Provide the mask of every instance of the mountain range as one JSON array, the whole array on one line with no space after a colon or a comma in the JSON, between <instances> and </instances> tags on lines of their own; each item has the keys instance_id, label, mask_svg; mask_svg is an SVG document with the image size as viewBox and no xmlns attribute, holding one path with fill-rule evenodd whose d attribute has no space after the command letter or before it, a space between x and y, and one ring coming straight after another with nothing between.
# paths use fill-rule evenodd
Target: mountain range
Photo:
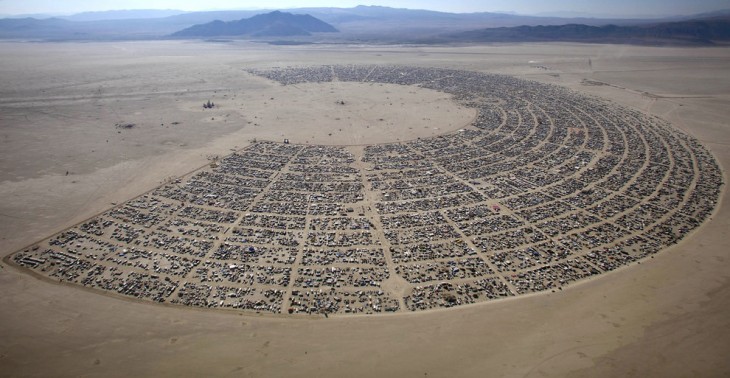
<instances>
[{"instance_id":1,"label":"mountain range","mask_svg":"<svg viewBox=\"0 0 730 378\"><path fill-rule=\"evenodd\" d=\"M615 25L595 26L576 24L541 26L528 26L493 28L489 28L452 34L444 37L444 41L452 40L458 42L544 42L557 41L591 43L612 43L694 45L712 45L719 42L730 42L730 17L720 17L704 20L671 22L634 26L619 26Z\"/></svg>"},{"instance_id":2,"label":"mountain range","mask_svg":"<svg viewBox=\"0 0 730 378\"><path fill-rule=\"evenodd\" d=\"M611 19L540 17L501 13L452 13L423 10L401 9L377 6L359 6L351 8L302 8L279 11L314 18L341 32L320 33L319 29L308 30L292 20L273 22L267 27L253 26L254 21L243 21L258 15L270 14L272 10L219 11L178 13L181 11L135 10L85 13L62 18L12 18L0 19L0 39L45 40L132 40L207 37L225 35L241 38L272 40L284 38L307 42L362 43L421 43L547 41L573 41L627 43L650 43L654 40L664 43L699 43L704 44L722 42L730 10L698 15L656 19ZM680 26L686 30L707 28L711 31L698 38L688 38L677 31L677 22L700 22L705 24ZM631 37L630 33L641 34L640 38ZM588 33L589 38L580 33Z\"/></svg>"}]
</instances>

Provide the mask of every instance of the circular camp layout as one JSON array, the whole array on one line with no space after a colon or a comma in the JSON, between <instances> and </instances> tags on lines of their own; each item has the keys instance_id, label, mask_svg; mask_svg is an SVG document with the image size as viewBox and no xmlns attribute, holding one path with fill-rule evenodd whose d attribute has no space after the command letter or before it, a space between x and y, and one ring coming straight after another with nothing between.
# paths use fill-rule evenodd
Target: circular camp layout
<instances>
[{"instance_id":1,"label":"circular camp layout","mask_svg":"<svg viewBox=\"0 0 730 378\"><path fill-rule=\"evenodd\" d=\"M11 261L48 278L134 298L196 307L233 309L282 314L364 314L417 311L463 305L537 292L559 290L565 285L635 263L680 241L712 214L722 187L722 176L714 158L696 140L656 118L559 87L502 76L455 70L393 66L323 66L246 71L285 85L340 82L383 83L418 87L450 94L458 105L476 110L477 118L464 129L437 136L385 144L345 146L304 145L279 141L253 141L248 147L14 254Z\"/></svg>"}]
</instances>

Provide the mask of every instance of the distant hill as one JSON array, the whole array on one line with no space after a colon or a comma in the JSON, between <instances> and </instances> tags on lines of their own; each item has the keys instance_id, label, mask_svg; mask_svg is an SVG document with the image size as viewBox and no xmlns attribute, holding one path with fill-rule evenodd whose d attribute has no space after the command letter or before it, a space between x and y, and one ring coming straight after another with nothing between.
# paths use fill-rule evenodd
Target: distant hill
<instances>
[{"instance_id":1,"label":"distant hill","mask_svg":"<svg viewBox=\"0 0 730 378\"><path fill-rule=\"evenodd\" d=\"M1 35L7 38L22 38L28 35L46 34L51 35L64 32L72 23L72 22L57 18L41 19L32 18L18 18L4 19L0 20L0 29Z\"/></svg>"},{"instance_id":2,"label":"distant hill","mask_svg":"<svg viewBox=\"0 0 730 378\"><path fill-rule=\"evenodd\" d=\"M186 13L185 11L175 10L162 10L152 9L150 10L136 9L134 10L120 10L110 11L84 12L61 18L71 21L91 21L114 20L147 19L161 18L178 15Z\"/></svg>"},{"instance_id":3,"label":"distant hill","mask_svg":"<svg viewBox=\"0 0 730 378\"><path fill-rule=\"evenodd\" d=\"M719 17L702 20L660 23L632 26L619 26L615 25L593 26L578 24L490 28L445 35L442 41L461 42L561 42L611 43L654 44L710 45L720 42L730 42L730 17Z\"/></svg>"},{"instance_id":4,"label":"distant hill","mask_svg":"<svg viewBox=\"0 0 730 378\"><path fill-rule=\"evenodd\" d=\"M218 20L204 24L193 26L172 34L173 37L205 37L228 36L253 36L257 37L266 36L304 36L319 32L339 32L333 26L310 15L299 15L278 11L274 11L269 13L257 15L247 19L242 19L237 21L225 22Z\"/></svg>"}]
</instances>

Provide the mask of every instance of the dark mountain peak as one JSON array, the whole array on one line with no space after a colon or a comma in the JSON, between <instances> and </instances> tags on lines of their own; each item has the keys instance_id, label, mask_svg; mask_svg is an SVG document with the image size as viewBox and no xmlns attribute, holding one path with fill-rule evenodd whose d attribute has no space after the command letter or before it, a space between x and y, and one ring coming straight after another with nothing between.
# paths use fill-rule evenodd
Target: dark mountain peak
<instances>
[{"instance_id":1,"label":"dark mountain peak","mask_svg":"<svg viewBox=\"0 0 730 378\"><path fill-rule=\"evenodd\" d=\"M174 33L173 37L202 37L225 36L297 36L308 35L319 32L339 32L333 26L308 14L295 14L279 11L272 12L256 15L252 17L235 21L225 22L218 20L204 24L196 25Z\"/></svg>"}]
</instances>

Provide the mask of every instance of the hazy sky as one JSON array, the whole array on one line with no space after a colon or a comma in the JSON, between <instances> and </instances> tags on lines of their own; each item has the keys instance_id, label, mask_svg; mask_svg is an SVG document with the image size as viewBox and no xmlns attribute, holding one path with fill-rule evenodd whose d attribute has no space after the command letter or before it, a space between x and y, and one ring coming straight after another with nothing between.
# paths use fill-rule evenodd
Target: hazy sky
<instances>
[{"instance_id":1,"label":"hazy sky","mask_svg":"<svg viewBox=\"0 0 730 378\"><path fill-rule=\"evenodd\" d=\"M305 0L301 1L285 0L276 1L228 0L50 0L0 0L0 14L27 14L34 13L57 14L69 14L87 11L94 11L128 9L176 9L189 11L223 9L247 9L264 8L268 9L329 6L338 7L352 7L360 4L419 9L428 9L453 12L511 11L523 14L535 14L547 12L576 12L600 15L641 16L657 16L698 13L730 8L730 0L369 0Z\"/></svg>"}]
</instances>

